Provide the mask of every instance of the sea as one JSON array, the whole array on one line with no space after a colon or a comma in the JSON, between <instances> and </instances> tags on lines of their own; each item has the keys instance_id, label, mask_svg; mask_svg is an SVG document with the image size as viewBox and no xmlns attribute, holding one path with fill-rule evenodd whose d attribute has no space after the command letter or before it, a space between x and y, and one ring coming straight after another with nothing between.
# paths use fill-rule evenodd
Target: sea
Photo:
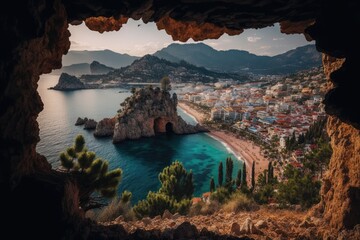
<instances>
[{"instance_id":1,"label":"sea","mask_svg":"<svg viewBox=\"0 0 360 240\"><path fill-rule=\"evenodd\" d=\"M194 196L200 196L209 190L211 176L217 181L219 163L223 160L224 168L226 158L231 157L234 161L233 177L235 177L238 169L242 167L242 162L236 158L229 148L224 144L205 133L186 135L163 135L150 138L144 138L137 140L125 141L114 145L111 138L95 138L92 131L84 130L82 126L74 126L78 117L94 118L97 122L106 117L113 117L120 108L120 103L132 94L127 90L118 88L77 90L73 91L63 91L49 90L49 87L54 87L59 79L59 75L41 75L38 85L38 91L44 104L44 108L37 118L40 130L40 141L37 145L37 152L45 156L55 170L60 165L59 154L73 144L75 137L79 134L83 134L88 149L95 152L99 158L108 160L111 169L121 168L123 173L118 192L119 196L125 190L132 192L132 204L146 197L149 191L157 191L160 186L158 176L162 169L177 160L183 163L187 170L192 170L195 188ZM178 107L178 113L186 121L191 124L196 124L196 120Z\"/></svg>"}]
</instances>

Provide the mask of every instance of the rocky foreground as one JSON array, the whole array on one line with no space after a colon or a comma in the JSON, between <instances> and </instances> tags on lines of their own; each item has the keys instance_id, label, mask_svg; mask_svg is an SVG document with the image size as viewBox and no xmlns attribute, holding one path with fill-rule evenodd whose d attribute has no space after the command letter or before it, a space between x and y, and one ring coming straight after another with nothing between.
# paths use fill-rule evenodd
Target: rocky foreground
<instances>
[{"instance_id":1,"label":"rocky foreground","mask_svg":"<svg viewBox=\"0 0 360 240\"><path fill-rule=\"evenodd\" d=\"M320 218L313 217L309 217L306 212L285 210L274 210L266 207L254 212L227 213L222 210L211 215L202 215L190 217L177 214L173 215L165 210L163 216L157 216L153 218L144 218L141 220L128 222L124 221L122 215L114 221L101 224L114 227L121 225L128 234L132 234L139 235L139 229L146 232L143 239L149 239L155 238L160 239L261 239L265 240L278 239L359 239L360 235L360 226L352 231L333 232L324 224ZM148 234L148 238L144 237Z\"/></svg>"},{"instance_id":2,"label":"rocky foreground","mask_svg":"<svg viewBox=\"0 0 360 240\"><path fill-rule=\"evenodd\" d=\"M142 137L151 137L160 134L166 133L185 134L189 134L207 131L205 128L199 125L194 126L186 123L177 113L177 97L175 93L171 96L169 92L163 91L158 88L148 88L144 89L139 89L130 97L125 100L122 104L124 107L114 119L103 119L97 124L94 136L99 137L112 136L114 144L128 139L138 139Z\"/></svg>"}]
</instances>

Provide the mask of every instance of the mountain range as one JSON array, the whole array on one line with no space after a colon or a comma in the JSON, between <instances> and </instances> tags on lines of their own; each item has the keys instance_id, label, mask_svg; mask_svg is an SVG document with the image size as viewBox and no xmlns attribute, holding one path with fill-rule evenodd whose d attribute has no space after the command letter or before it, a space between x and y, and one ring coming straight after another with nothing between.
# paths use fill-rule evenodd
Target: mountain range
<instances>
[{"instance_id":1,"label":"mountain range","mask_svg":"<svg viewBox=\"0 0 360 240\"><path fill-rule=\"evenodd\" d=\"M68 54L64 55L62 61L63 66L67 66L75 64L86 63L91 64L94 60L112 68L118 68L130 65L132 62L140 57L133 56L126 54L117 53L110 50L104 50L90 51L84 50L86 51L69 51Z\"/></svg>"},{"instance_id":2,"label":"mountain range","mask_svg":"<svg viewBox=\"0 0 360 240\"><path fill-rule=\"evenodd\" d=\"M289 74L321 65L321 54L316 50L315 45L308 45L296 48L285 53L274 56L260 56L241 50L216 50L209 46L203 43L191 44L178 44L174 43L154 53L153 56L175 63L179 63L183 61L198 67L203 67L212 71L232 73L263 74ZM112 68L118 68L128 66L140 57L131 56L127 54L122 54L107 50L101 51L71 51L63 57L63 68L54 73L65 72L75 75L91 74L90 67L91 62L96 61Z\"/></svg>"},{"instance_id":3,"label":"mountain range","mask_svg":"<svg viewBox=\"0 0 360 240\"><path fill-rule=\"evenodd\" d=\"M321 54L316 50L315 45L308 45L294 49L282 54L277 55L272 57L268 56L260 56L241 50L234 50L218 51L207 45L202 43L196 44L171 44L167 47L162 49L153 54L154 56L174 62L178 62L183 61L215 71L234 72L245 72L259 74L287 74L321 65Z\"/></svg>"},{"instance_id":4,"label":"mountain range","mask_svg":"<svg viewBox=\"0 0 360 240\"><path fill-rule=\"evenodd\" d=\"M145 55L145 56L134 61L131 65L110 71L109 73L100 75L82 75L79 79L83 82L89 84L127 83L132 82L157 83L165 76L168 76L174 82L216 82L220 80L234 80L245 81L249 79L248 75L233 73L215 72L202 67L198 67L183 61L177 63L168 61L151 55Z\"/></svg>"}]
</instances>

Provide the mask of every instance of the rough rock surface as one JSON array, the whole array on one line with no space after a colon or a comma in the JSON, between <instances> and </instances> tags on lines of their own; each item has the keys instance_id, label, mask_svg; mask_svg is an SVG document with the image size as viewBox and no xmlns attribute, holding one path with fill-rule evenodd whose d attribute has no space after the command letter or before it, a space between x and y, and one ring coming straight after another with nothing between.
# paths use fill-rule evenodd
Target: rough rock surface
<instances>
[{"instance_id":1,"label":"rough rock surface","mask_svg":"<svg viewBox=\"0 0 360 240\"><path fill-rule=\"evenodd\" d=\"M329 117L327 125L327 131L331 139L331 146L333 150L333 154L330 161L329 168L324 177L321 192L322 200L318 207L323 216L325 222L335 229L339 230L345 228L350 229L359 224L360 216L360 175L359 171L360 167L360 131L354 127L341 121L335 117ZM333 73L343 65L344 60L334 58L324 55L323 60L325 73L330 81Z\"/></svg>"},{"instance_id":2,"label":"rough rock surface","mask_svg":"<svg viewBox=\"0 0 360 240\"><path fill-rule=\"evenodd\" d=\"M179 239L196 239L196 236L200 237L204 234L209 237L212 234L216 234L229 237L243 239L314 239L315 236L321 236L322 232L321 223L315 224L311 219L307 220L317 228L313 233L312 238L300 238L307 234L305 229L298 226L306 217L304 212L298 212L286 210L282 210L272 211L271 209L263 208L259 210L250 212L229 213L222 211L215 212L211 215L185 216L179 216L176 220L169 218L164 218L155 217L151 219L146 218L146 224L141 220L127 222L119 218L119 221L104 223L104 225L116 225L121 224L129 233L133 233L139 228L149 231L152 230L159 230L164 234ZM263 221L265 223L260 231L251 223Z\"/></svg>"},{"instance_id":3,"label":"rough rock surface","mask_svg":"<svg viewBox=\"0 0 360 240\"><path fill-rule=\"evenodd\" d=\"M84 89L85 87L84 83L81 82L77 77L70 75L66 73L62 73L60 77L58 83L51 89L58 90L73 90Z\"/></svg>"},{"instance_id":4,"label":"rough rock surface","mask_svg":"<svg viewBox=\"0 0 360 240\"><path fill-rule=\"evenodd\" d=\"M95 137L105 137L112 136L114 132L114 130L116 119L114 118L106 118L102 120L97 123L96 128L94 134Z\"/></svg>"},{"instance_id":5,"label":"rough rock surface","mask_svg":"<svg viewBox=\"0 0 360 240\"><path fill-rule=\"evenodd\" d=\"M117 115L113 135L113 142L116 143L128 139L138 139L142 137L151 137L157 134L167 133L184 134L189 134L207 131L205 128L199 125L194 126L186 123L177 113L177 98L175 93L171 98L170 93L162 91L158 88L138 89L131 97L125 100L123 111ZM108 130L112 128L102 120L102 124L97 124L95 136L105 136L106 133L110 133Z\"/></svg>"},{"instance_id":6,"label":"rough rock surface","mask_svg":"<svg viewBox=\"0 0 360 240\"><path fill-rule=\"evenodd\" d=\"M84 119L80 117L79 116L75 123L75 126L84 125L86 121L87 121L89 120L85 117Z\"/></svg>"},{"instance_id":7,"label":"rough rock surface","mask_svg":"<svg viewBox=\"0 0 360 240\"><path fill-rule=\"evenodd\" d=\"M93 119L89 119L85 122L84 127L84 129L91 130L96 128L97 124L97 122Z\"/></svg>"},{"instance_id":8,"label":"rough rock surface","mask_svg":"<svg viewBox=\"0 0 360 240\"><path fill-rule=\"evenodd\" d=\"M330 173L326 178L328 183L324 185L323 204L325 218L331 222L325 221L327 229L332 226L347 227L359 222L359 218L354 218L359 212L354 204L358 198L358 172L353 172L359 169L358 152L359 131L358 90L357 82L358 76L359 37L352 33L359 28L359 23L354 16L358 16L359 1L305 1L301 0L287 1L261 0L238 1L234 0L204 1L190 0L184 1L145 1L60 1L6 1L7 6L2 11L0 25L1 31L4 36L0 58L1 79L0 98L0 159L2 159L0 169L0 180L6 207L12 215L7 215L5 210L5 231L19 225L19 215L24 223L19 231L11 231L14 239L17 234L52 240L57 233L59 238L69 237L83 239L89 238L89 232L93 232L92 239L125 239L119 236L119 228L107 228L118 235L111 235L98 225L89 228L81 228L84 221L76 216L65 207L66 198L63 187L57 188L53 184L60 181L58 177L51 178L50 165L45 158L36 153L36 144L39 140L39 130L36 119L43 106L37 90L37 83L39 76L61 66L61 58L70 48L68 23L79 23L89 17L104 16L109 17L122 15L136 19L159 22L163 18L170 17L178 22L197 22L191 26L196 34L201 33L202 38L213 35L211 27L205 31L198 31L206 23L213 24L222 29L241 30L245 28L256 28L268 26L280 21L296 22L315 19L315 24L305 30L316 42L317 49L334 57L346 58L346 64L331 79L338 85L328 96L325 107L328 113L338 117L329 124L334 154L330 164ZM341 239L359 239L359 228L357 224L353 230L340 230ZM176 25L168 22L163 27L180 38L184 30L189 37L192 32L184 28L180 31L176 31ZM287 220L285 225L288 230L294 219ZM80 237L76 235L80 231L86 231L86 237ZM313 228L308 230L308 239L312 239ZM32 220L35 214L39 221ZM272 238L281 238L275 233ZM98 31L104 30L100 25ZM334 237L324 239L338 239Z\"/></svg>"}]
</instances>

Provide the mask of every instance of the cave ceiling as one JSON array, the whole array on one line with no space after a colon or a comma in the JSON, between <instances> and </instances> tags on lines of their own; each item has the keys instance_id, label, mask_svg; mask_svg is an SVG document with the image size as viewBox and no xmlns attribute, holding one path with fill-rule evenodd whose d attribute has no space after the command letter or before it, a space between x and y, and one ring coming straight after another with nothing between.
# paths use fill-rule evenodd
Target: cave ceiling
<instances>
[{"instance_id":1,"label":"cave ceiling","mask_svg":"<svg viewBox=\"0 0 360 240\"><path fill-rule=\"evenodd\" d=\"M84 20L89 29L100 32L118 30L130 18L137 20L141 19L146 23L155 21L159 30L163 29L176 40L185 41L191 38L197 41L208 39L217 39L224 33L231 35L236 35L241 33L244 29L251 28L261 28L270 26L277 22L281 22L284 27L282 31L285 33L302 33L305 29L319 13L321 6L320 1L308 0L295 0L291 1L269 0L222 0L218 1L204 0L191 0L173 1L155 0L135 1L131 0L125 1L84 1L80 0L76 1L65 0L63 1L67 11L69 23L78 24Z\"/></svg>"}]
</instances>

